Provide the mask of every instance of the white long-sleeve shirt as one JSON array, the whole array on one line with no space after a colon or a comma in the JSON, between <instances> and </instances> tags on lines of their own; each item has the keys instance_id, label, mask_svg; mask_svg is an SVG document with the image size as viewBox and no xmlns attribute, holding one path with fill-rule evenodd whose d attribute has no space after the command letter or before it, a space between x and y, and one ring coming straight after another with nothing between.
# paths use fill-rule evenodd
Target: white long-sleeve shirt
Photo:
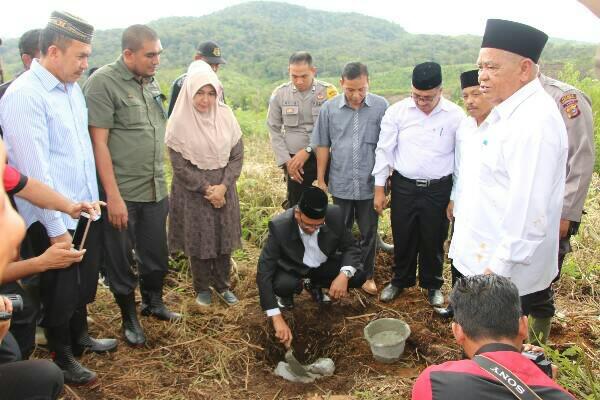
<instances>
[{"instance_id":1,"label":"white long-sleeve shirt","mask_svg":"<svg viewBox=\"0 0 600 400\"><path fill-rule=\"evenodd\" d=\"M466 276L483 273L487 267L495 273L511 278L518 288L521 296L542 290L548 287L556 275L560 218L564 191L567 153L567 136L565 126L551 97L545 93L538 80L534 80L523 87L506 100L492 110L486 121L489 125L482 136L480 143L480 158L476 169L470 179L465 179L461 199L461 218L456 222L450 255L456 268Z\"/></svg>"},{"instance_id":2,"label":"white long-sleeve shirt","mask_svg":"<svg viewBox=\"0 0 600 400\"><path fill-rule=\"evenodd\" d=\"M372 174L375 178L375 185L383 186L392 169L397 171L402 175L411 179L437 179L452 174L454 165L455 132L464 115L463 109L442 97L430 114L423 113L416 105L413 99L409 97L398 102L388 108L381 122L381 130L376 150L376 159Z\"/></svg>"},{"instance_id":3,"label":"white long-sleeve shirt","mask_svg":"<svg viewBox=\"0 0 600 400\"><path fill-rule=\"evenodd\" d=\"M484 122L479 127L474 117L466 116L461 122L456 132L454 160L453 185L450 198L454 203L453 214L455 218L459 218L460 210L460 200L463 190L464 180L468 179L468 174L473 171L476 166L479 159L481 137L488 124Z\"/></svg>"}]
</instances>

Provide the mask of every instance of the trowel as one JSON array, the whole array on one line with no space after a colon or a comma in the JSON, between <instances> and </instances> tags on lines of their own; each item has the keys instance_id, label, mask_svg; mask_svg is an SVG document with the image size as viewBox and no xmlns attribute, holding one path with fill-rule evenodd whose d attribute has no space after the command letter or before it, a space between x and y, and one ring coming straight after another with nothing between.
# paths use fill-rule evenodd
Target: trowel
<instances>
[{"instance_id":1,"label":"trowel","mask_svg":"<svg viewBox=\"0 0 600 400\"><path fill-rule=\"evenodd\" d=\"M285 359L288 364L290 372L299 377L310 377L306 369L297 359L294 354L291 346L291 342L285 345L287 350L285 354Z\"/></svg>"}]
</instances>

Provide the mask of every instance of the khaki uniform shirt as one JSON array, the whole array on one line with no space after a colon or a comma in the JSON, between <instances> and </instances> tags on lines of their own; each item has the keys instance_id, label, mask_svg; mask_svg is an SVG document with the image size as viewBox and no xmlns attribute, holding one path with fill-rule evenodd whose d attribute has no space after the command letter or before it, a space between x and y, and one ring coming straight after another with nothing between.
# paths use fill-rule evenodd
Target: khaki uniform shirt
<instances>
[{"instance_id":1,"label":"khaki uniform shirt","mask_svg":"<svg viewBox=\"0 0 600 400\"><path fill-rule=\"evenodd\" d=\"M304 93L297 90L292 82L285 83L275 89L270 99L267 122L277 165L282 166L291 158L289 154L294 154L309 145L313 127L318 117L320 108L324 102L338 94L337 90L333 85L315 79L311 88Z\"/></svg>"},{"instance_id":2,"label":"khaki uniform shirt","mask_svg":"<svg viewBox=\"0 0 600 400\"><path fill-rule=\"evenodd\" d=\"M126 66L121 56L117 61L100 68L84 83L83 90L88 107L89 125L95 127L109 129L108 145L118 186L123 199L128 201L143 202L157 202L168 196L164 172L164 143L166 123L166 115L163 103L164 98L156 81L152 79L140 83Z\"/></svg>"},{"instance_id":3,"label":"khaki uniform shirt","mask_svg":"<svg viewBox=\"0 0 600 400\"><path fill-rule=\"evenodd\" d=\"M565 193L561 218L571 221L580 222L585 201L593 172L595 156L593 119L591 100L582 92L574 87L562 82L540 74L540 80L544 89L555 101L566 126L568 138L568 152Z\"/></svg>"}]
</instances>

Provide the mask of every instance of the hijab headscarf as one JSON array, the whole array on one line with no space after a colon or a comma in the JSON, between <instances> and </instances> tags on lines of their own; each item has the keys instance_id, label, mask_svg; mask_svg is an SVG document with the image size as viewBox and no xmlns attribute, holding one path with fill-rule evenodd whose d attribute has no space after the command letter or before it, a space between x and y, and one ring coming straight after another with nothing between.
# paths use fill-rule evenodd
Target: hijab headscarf
<instances>
[{"instance_id":1,"label":"hijab headscarf","mask_svg":"<svg viewBox=\"0 0 600 400\"><path fill-rule=\"evenodd\" d=\"M183 158L189 161L200 169L213 170L225 167L229 160L231 149L238 143L242 134L238 123L232 111L229 107L218 100L222 91L222 85L213 70L203 61L194 61L188 69L188 73L174 107L173 112L167 123L165 142L168 147L181 154ZM193 104L193 99L198 90L207 85L212 85L216 92L216 102L205 114L197 111Z\"/></svg>"}]
</instances>

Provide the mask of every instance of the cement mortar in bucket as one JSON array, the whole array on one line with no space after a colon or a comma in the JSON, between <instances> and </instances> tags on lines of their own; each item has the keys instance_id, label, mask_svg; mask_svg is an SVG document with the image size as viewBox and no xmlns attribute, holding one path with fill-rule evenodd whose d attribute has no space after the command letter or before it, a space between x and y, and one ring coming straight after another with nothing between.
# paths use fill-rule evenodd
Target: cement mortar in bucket
<instances>
[{"instance_id":1,"label":"cement mortar in bucket","mask_svg":"<svg viewBox=\"0 0 600 400\"><path fill-rule=\"evenodd\" d=\"M403 321L399 319L389 318L383 318L372 321L364 327L364 334L365 338L369 344L375 360L384 363L392 363L400 358L405 348L405 343L410 334L410 327Z\"/></svg>"}]
</instances>

